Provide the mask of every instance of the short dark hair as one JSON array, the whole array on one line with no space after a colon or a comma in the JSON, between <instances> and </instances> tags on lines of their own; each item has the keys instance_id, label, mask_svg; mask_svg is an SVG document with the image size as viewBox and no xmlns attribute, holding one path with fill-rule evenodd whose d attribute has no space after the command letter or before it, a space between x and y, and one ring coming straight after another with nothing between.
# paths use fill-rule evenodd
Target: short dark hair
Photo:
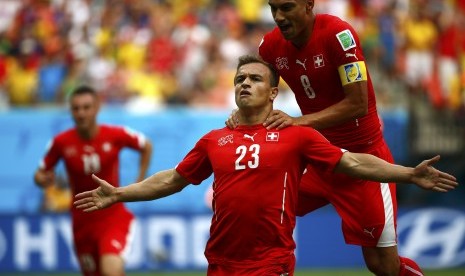
<instances>
[{"instance_id":1,"label":"short dark hair","mask_svg":"<svg viewBox=\"0 0 465 276\"><path fill-rule=\"evenodd\" d=\"M265 65L270 71L270 83L272 87L277 87L279 83L279 75L273 66L267 62L263 60L260 56L254 55L243 55L239 57L239 61L236 70L237 71L244 65L252 63L259 63Z\"/></svg>"},{"instance_id":2,"label":"short dark hair","mask_svg":"<svg viewBox=\"0 0 465 276\"><path fill-rule=\"evenodd\" d=\"M73 90L70 96L70 99L74 97L75 96L80 95L89 94L95 97L96 98L98 98L97 91L96 93L95 89L90 86L86 85L80 85Z\"/></svg>"}]
</instances>

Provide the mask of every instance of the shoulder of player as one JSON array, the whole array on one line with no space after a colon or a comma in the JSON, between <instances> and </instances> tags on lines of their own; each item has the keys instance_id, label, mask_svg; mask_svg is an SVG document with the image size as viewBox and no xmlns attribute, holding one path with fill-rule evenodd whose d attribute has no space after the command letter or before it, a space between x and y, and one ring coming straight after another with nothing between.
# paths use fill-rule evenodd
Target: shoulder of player
<instances>
[{"instance_id":1,"label":"shoulder of player","mask_svg":"<svg viewBox=\"0 0 465 276\"><path fill-rule=\"evenodd\" d=\"M199 141L206 140L204 141L208 140L215 139L215 137L219 137L223 134L221 133L225 133L224 130L229 130L227 129L229 128L225 127L220 129L215 129L211 130L206 133L203 134L199 139Z\"/></svg>"},{"instance_id":2,"label":"shoulder of player","mask_svg":"<svg viewBox=\"0 0 465 276\"><path fill-rule=\"evenodd\" d=\"M356 33L355 32L352 26L346 21L336 16L327 14L318 14L316 20L317 20L321 21L316 25L321 27L322 34L323 33L329 36L331 36L336 35L342 31L349 29L352 33Z\"/></svg>"},{"instance_id":3,"label":"shoulder of player","mask_svg":"<svg viewBox=\"0 0 465 276\"><path fill-rule=\"evenodd\" d=\"M227 135L233 134L234 130L230 129L229 128L225 126L225 127L217 129L214 129L205 134L202 138L209 139L214 139Z\"/></svg>"},{"instance_id":4,"label":"shoulder of player","mask_svg":"<svg viewBox=\"0 0 465 276\"><path fill-rule=\"evenodd\" d=\"M73 137L77 136L77 132L76 128L70 128L60 132L53 137L53 140L57 142L64 140L67 140L72 138Z\"/></svg>"},{"instance_id":5,"label":"shoulder of player","mask_svg":"<svg viewBox=\"0 0 465 276\"><path fill-rule=\"evenodd\" d=\"M280 32L278 27L275 26L274 28L264 34L263 38L268 40L271 39L277 39L282 38L282 36Z\"/></svg>"},{"instance_id":6,"label":"shoulder of player","mask_svg":"<svg viewBox=\"0 0 465 276\"><path fill-rule=\"evenodd\" d=\"M119 131L124 130L125 127L124 126L108 124L99 124L99 129L105 131Z\"/></svg>"},{"instance_id":7,"label":"shoulder of player","mask_svg":"<svg viewBox=\"0 0 465 276\"><path fill-rule=\"evenodd\" d=\"M282 131L286 131L286 130L293 133L292 134L298 135L299 137L302 135L309 135L315 133L319 133L317 130L312 127L304 126L290 126L281 130Z\"/></svg>"},{"instance_id":8,"label":"shoulder of player","mask_svg":"<svg viewBox=\"0 0 465 276\"><path fill-rule=\"evenodd\" d=\"M201 137L200 137L196 143L197 147L203 145L201 146L208 147L209 145L216 144L223 145L233 141L233 130L230 129L226 127L219 129L214 129L206 133Z\"/></svg>"},{"instance_id":9,"label":"shoulder of player","mask_svg":"<svg viewBox=\"0 0 465 276\"><path fill-rule=\"evenodd\" d=\"M121 135L127 134L131 135L129 134L135 133L135 131L129 127L121 125L104 124L100 124L99 126L99 130L102 134L106 135L107 134L123 134Z\"/></svg>"},{"instance_id":10,"label":"shoulder of player","mask_svg":"<svg viewBox=\"0 0 465 276\"><path fill-rule=\"evenodd\" d=\"M280 32L278 27L275 27L275 28L264 35L260 43L259 47L262 48L270 47L274 47L277 42L281 41L285 41Z\"/></svg>"}]
</instances>

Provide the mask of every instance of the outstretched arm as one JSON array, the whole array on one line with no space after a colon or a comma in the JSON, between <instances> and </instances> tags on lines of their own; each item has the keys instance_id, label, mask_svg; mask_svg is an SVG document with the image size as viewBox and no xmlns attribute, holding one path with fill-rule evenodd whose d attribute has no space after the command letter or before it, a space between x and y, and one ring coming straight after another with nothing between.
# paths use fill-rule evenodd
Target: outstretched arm
<instances>
[{"instance_id":1,"label":"outstretched arm","mask_svg":"<svg viewBox=\"0 0 465 276\"><path fill-rule=\"evenodd\" d=\"M439 155L418 164L415 168L392 164L375 156L368 154L345 152L334 171L344 173L357 178L383 182L412 183L422 188L442 192L446 192L458 186L456 178L449 174L436 169L432 166L440 159Z\"/></svg>"},{"instance_id":2,"label":"outstretched arm","mask_svg":"<svg viewBox=\"0 0 465 276\"><path fill-rule=\"evenodd\" d=\"M189 181L184 178L174 169L170 169L156 173L142 181L123 187L115 187L94 175L92 176L94 181L99 184L99 187L93 190L80 193L76 195L74 204L78 209L82 209L87 212L105 208L117 202L146 201L165 197L180 191L189 184Z\"/></svg>"}]
</instances>

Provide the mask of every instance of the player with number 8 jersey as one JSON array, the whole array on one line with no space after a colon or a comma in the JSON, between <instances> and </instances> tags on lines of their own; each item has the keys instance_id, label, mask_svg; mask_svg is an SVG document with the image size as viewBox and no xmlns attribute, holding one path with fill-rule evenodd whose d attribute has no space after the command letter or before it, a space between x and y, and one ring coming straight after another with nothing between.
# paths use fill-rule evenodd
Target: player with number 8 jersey
<instances>
[{"instance_id":1,"label":"player with number 8 jersey","mask_svg":"<svg viewBox=\"0 0 465 276\"><path fill-rule=\"evenodd\" d=\"M368 72L366 68L359 41L352 27L338 18L328 15L317 15L312 35L308 42L300 48L293 46L291 42L283 38L278 27L264 37L259 48L260 56L275 67L294 93L302 114L310 114L318 112L338 103L345 97L344 85L363 81L367 82L368 111L366 115L345 122L331 127L317 129L334 144L351 150L376 148L384 143L380 127L380 123L376 107L376 101L373 86Z\"/></svg>"},{"instance_id":2,"label":"player with number 8 jersey","mask_svg":"<svg viewBox=\"0 0 465 276\"><path fill-rule=\"evenodd\" d=\"M394 160L382 134L380 119L377 113L375 95L371 78L367 69L360 41L353 27L345 21L333 15L314 13L315 0L268 0L276 27L265 35L259 46L259 54L264 60L273 65L294 93L302 114L298 117L292 117L279 110L273 111L264 124L269 129L281 129L290 125L300 125L316 128L333 144L353 152L372 154L393 164ZM422 275L421 269L413 260L398 256L396 228L397 204L395 183L384 183L359 180L337 174L331 175L316 171L310 167L302 179L297 215L302 216L328 204L332 204L342 219L342 228L346 243L360 246L368 269L376 275Z\"/></svg>"}]
</instances>

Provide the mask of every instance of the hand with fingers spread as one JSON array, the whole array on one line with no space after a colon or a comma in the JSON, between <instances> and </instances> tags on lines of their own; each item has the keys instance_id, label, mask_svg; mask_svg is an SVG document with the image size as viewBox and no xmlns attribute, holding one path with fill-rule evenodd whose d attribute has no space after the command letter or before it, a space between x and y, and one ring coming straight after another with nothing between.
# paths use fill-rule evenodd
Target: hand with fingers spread
<instances>
[{"instance_id":1,"label":"hand with fingers spread","mask_svg":"<svg viewBox=\"0 0 465 276\"><path fill-rule=\"evenodd\" d=\"M297 123L296 118L290 116L284 112L280 110L273 110L269 115L263 124L268 130L275 129L279 130L287 127L293 125L297 125Z\"/></svg>"},{"instance_id":2,"label":"hand with fingers spread","mask_svg":"<svg viewBox=\"0 0 465 276\"><path fill-rule=\"evenodd\" d=\"M438 155L430 159L425 160L415 167L413 173L412 182L422 188L439 192L446 192L453 189L458 186L457 181L455 177L449 174L436 169L432 166L440 160L440 156Z\"/></svg>"},{"instance_id":3,"label":"hand with fingers spread","mask_svg":"<svg viewBox=\"0 0 465 276\"><path fill-rule=\"evenodd\" d=\"M94 211L108 207L113 204L117 202L116 193L117 189L106 181L99 178L95 175L91 175L94 181L99 184L99 187L93 190L80 193L75 196L76 201L74 203L77 209L83 209L84 212L89 212Z\"/></svg>"}]
</instances>

